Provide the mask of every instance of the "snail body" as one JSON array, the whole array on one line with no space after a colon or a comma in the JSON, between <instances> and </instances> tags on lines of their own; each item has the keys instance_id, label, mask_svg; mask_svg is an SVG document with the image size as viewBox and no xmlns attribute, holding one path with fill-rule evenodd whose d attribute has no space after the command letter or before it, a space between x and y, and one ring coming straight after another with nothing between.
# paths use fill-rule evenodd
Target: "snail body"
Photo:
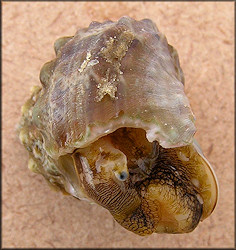
<instances>
[{"instance_id":1,"label":"snail body","mask_svg":"<svg viewBox=\"0 0 236 250\"><path fill-rule=\"evenodd\" d=\"M128 17L124 17L116 22L109 21L102 23L92 22L89 27L78 31L75 36L60 38L54 44L56 58L43 66L40 73L41 87L35 87L29 99L22 108L22 117L19 128L20 140L29 152L29 167L32 171L42 174L51 186L77 198L98 204L109 210L115 220L125 228L139 235L147 235L153 233L183 233L190 232L203 220L211 214L216 204L218 193L217 180L209 163L205 158L194 138L196 130L194 123L195 119L184 91L184 78L176 51L159 31L151 20L147 19L136 21Z\"/></svg>"}]
</instances>

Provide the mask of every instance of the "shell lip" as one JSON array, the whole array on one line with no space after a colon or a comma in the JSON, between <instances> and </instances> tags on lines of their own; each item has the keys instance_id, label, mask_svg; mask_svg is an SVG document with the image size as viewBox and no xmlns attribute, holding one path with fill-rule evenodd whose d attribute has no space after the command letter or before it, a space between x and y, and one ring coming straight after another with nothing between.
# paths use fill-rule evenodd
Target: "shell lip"
<instances>
[{"instance_id":1,"label":"shell lip","mask_svg":"<svg viewBox=\"0 0 236 250\"><path fill-rule=\"evenodd\" d=\"M70 145L74 148L83 148L87 146L102 137L112 133L118 129L123 127L136 128L140 128L146 130L146 136L149 142L157 141L162 147L167 148L172 148L184 146L192 144L194 133L195 135L195 127L189 132L184 135L185 139L181 141L181 135L176 136L172 138L167 134L162 131L158 125L152 126L152 124L144 122L140 120L136 120L135 122L131 119L127 118L122 121L122 117L114 120L105 127L101 122L101 125L97 124L97 126L88 126L84 135L81 140L77 140ZM152 134L151 136L148 136L148 132Z\"/></svg>"},{"instance_id":2,"label":"shell lip","mask_svg":"<svg viewBox=\"0 0 236 250\"><path fill-rule=\"evenodd\" d=\"M193 138L193 145L196 150L200 156L201 156L208 166L211 173L213 177L215 184L216 190L216 194L214 206L213 206L211 211L209 215L208 216L213 213L219 201L219 193L220 195L219 188L219 183L214 170L209 162L204 155L202 151L200 146L195 138ZM205 219L201 219L202 222Z\"/></svg>"},{"instance_id":3,"label":"shell lip","mask_svg":"<svg viewBox=\"0 0 236 250\"><path fill-rule=\"evenodd\" d=\"M137 128L144 129L146 133L146 137L149 142L157 141L163 148L173 148L180 147L192 144L193 138L195 131L193 130L191 134L187 138L186 140L181 140L181 136L177 137L173 140L166 135L159 133L155 133L155 137L151 137L151 138L147 136L147 132L150 128L147 123L145 126L141 123L138 122L135 124L132 122L121 123L123 122L115 124L115 126L108 125L108 126L99 125L95 126L87 126L85 133L81 137L74 141L70 142L66 142L65 147L59 147L54 144L55 148L50 146L51 150L47 150L49 154L50 154L52 158L57 159L58 157L68 153L72 153L75 150L79 148L84 148L99 139L103 137L116 131L117 129L126 127L129 128Z\"/></svg>"}]
</instances>

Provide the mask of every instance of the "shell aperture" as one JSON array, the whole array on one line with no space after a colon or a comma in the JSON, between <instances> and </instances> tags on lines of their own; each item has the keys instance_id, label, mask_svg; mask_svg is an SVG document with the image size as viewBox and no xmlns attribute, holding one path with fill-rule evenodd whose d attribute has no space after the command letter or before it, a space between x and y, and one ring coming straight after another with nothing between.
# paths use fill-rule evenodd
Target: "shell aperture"
<instances>
[{"instance_id":1,"label":"shell aperture","mask_svg":"<svg viewBox=\"0 0 236 250\"><path fill-rule=\"evenodd\" d=\"M147 19L136 21L128 17L124 17L116 22L109 21L102 23L92 22L88 28L79 30L74 36L57 39L54 45L56 58L43 66L40 73L41 87L35 87L29 99L22 108L22 117L19 127L20 140L29 152L29 167L32 171L42 174L52 187L77 198L98 204L109 210L116 221L125 228L139 235L147 235L153 233L184 233L193 231L200 221L208 217L215 208L218 196L218 184L212 168L202 153L193 137L196 130L194 124L195 119L184 91L184 76L179 64L178 54L159 31L151 20Z\"/></svg>"}]
</instances>

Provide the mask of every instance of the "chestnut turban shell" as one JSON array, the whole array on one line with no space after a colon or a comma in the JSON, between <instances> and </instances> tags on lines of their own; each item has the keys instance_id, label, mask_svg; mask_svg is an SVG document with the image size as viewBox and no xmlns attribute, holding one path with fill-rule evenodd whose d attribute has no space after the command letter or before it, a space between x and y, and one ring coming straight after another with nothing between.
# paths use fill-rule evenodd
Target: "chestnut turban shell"
<instances>
[{"instance_id":1,"label":"chestnut turban shell","mask_svg":"<svg viewBox=\"0 0 236 250\"><path fill-rule=\"evenodd\" d=\"M109 210L115 220L125 228L139 235L147 235L153 233L184 233L192 231L199 223L211 214L217 202L218 190L216 178L210 165L193 137L196 130L194 124L195 119L184 91L184 78L179 62L177 51L170 45L151 20L147 19L137 21L128 17L124 17L116 22L108 21L102 23L92 22L88 28L78 30L74 36L59 38L54 45L56 58L43 66L40 73L41 87L33 87L31 96L22 108L22 117L19 127L20 140L29 152L29 167L32 171L42 174L52 186L79 199L98 204Z\"/></svg>"}]
</instances>

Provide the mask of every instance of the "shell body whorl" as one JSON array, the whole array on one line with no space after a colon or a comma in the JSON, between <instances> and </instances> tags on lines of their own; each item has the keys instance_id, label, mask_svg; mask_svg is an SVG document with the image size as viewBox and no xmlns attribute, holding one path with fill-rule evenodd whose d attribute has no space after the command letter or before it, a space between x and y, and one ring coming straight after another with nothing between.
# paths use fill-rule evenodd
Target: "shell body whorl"
<instances>
[{"instance_id":1,"label":"shell body whorl","mask_svg":"<svg viewBox=\"0 0 236 250\"><path fill-rule=\"evenodd\" d=\"M51 139L45 142L48 147L54 148L53 153L58 155L78 147L84 147L104 135L105 131L112 132L121 127L138 127L146 130L149 141L158 140L161 145L165 147L183 146L190 143L195 132L194 118L184 91L179 63L164 36L160 33L152 22L145 20L138 22L128 18L122 18L117 23L107 22L103 24L93 23L85 30L78 31L73 38L67 38L61 49L57 48L57 58L48 64L48 69L40 75L46 75L44 83L44 90L33 110L35 123L40 128L47 128L47 137ZM51 74L49 78L48 72Z\"/></svg>"}]
</instances>

